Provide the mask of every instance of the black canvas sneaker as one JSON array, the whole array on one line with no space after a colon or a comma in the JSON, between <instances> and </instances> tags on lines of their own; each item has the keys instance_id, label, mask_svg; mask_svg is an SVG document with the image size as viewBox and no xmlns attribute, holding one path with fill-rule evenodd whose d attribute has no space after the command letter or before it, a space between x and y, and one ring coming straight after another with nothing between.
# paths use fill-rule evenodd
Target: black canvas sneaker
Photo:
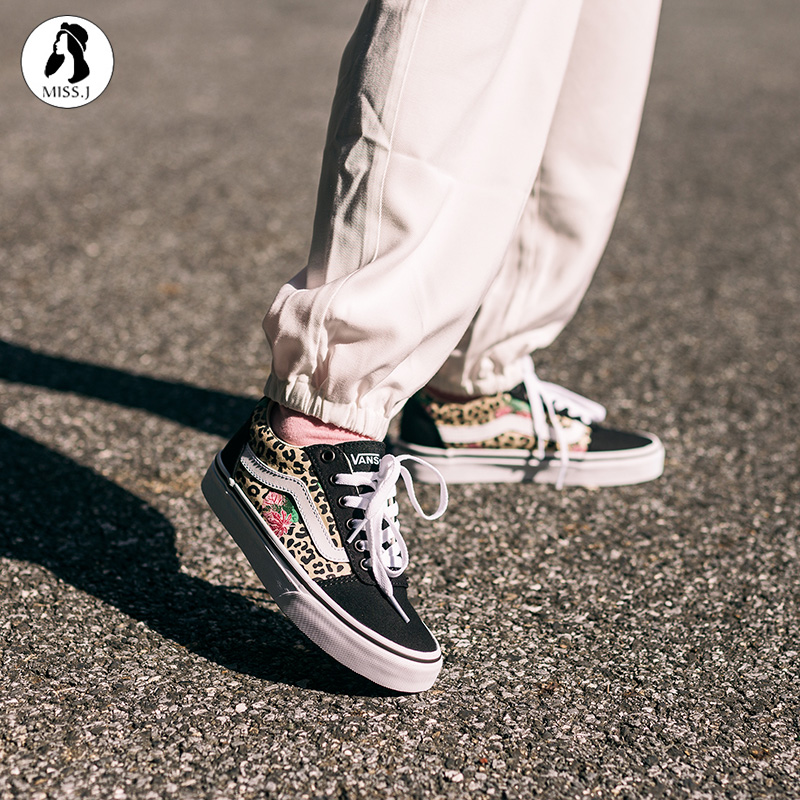
<instances>
[{"instance_id":1,"label":"black canvas sneaker","mask_svg":"<svg viewBox=\"0 0 800 800\"><path fill-rule=\"evenodd\" d=\"M446 487L440 478L440 506L433 515L425 515L415 497L411 477L404 463L416 461L413 457L386 455L383 442L353 441L335 445L294 446L280 440L269 425L271 402L264 398L236 436L217 455L201 485L209 505L242 550L279 607L296 626L334 659L383 687L405 692L417 692L431 687L442 666L440 647L408 600L405 572L409 557L397 518L396 481L402 477L415 510L428 520L443 514L447 500Z\"/></svg>"},{"instance_id":2,"label":"black canvas sneaker","mask_svg":"<svg viewBox=\"0 0 800 800\"><path fill-rule=\"evenodd\" d=\"M393 453L417 455L436 468L448 483L529 481L567 486L610 486L640 483L659 477L664 470L664 446L653 434L628 432L601 426L607 412L603 406L555 384L539 380L530 358L526 363L523 382L512 390L459 403L437 401L423 391L411 398L404 408L400 428L400 439L392 445ZM414 479L424 482L429 479L425 473L411 466Z\"/></svg>"}]
</instances>

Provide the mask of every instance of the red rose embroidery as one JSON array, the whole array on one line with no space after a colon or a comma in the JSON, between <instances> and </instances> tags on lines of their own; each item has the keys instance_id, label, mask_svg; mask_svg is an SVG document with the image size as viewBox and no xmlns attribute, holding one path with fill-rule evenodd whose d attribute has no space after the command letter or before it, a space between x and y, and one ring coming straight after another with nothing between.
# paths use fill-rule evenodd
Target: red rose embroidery
<instances>
[{"instance_id":1,"label":"red rose embroidery","mask_svg":"<svg viewBox=\"0 0 800 800\"><path fill-rule=\"evenodd\" d=\"M262 508L266 508L272 506L282 506L284 502L284 496L278 492L272 491L267 494L263 500L262 504Z\"/></svg>"},{"instance_id":2,"label":"red rose embroidery","mask_svg":"<svg viewBox=\"0 0 800 800\"><path fill-rule=\"evenodd\" d=\"M288 533L292 525L292 519L291 515L282 510L271 510L264 514L265 519L270 528L277 536L281 537Z\"/></svg>"}]
</instances>

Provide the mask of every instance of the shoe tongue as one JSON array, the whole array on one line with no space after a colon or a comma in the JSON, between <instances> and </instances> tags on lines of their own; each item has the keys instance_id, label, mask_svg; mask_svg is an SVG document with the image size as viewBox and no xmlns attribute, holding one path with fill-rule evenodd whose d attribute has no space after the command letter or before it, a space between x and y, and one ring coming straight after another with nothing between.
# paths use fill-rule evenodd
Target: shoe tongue
<instances>
[{"instance_id":1,"label":"shoe tongue","mask_svg":"<svg viewBox=\"0 0 800 800\"><path fill-rule=\"evenodd\" d=\"M386 452L386 444L382 441L350 441L338 445L337 449L344 453L353 472L373 472L378 470L382 458Z\"/></svg>"},{"instance_id":2,"label":"shoe tongue","mask_svg":"<svg viewBox=\"0 0 800 800\"><path fill-rule=\"evenodd\" d=\"M527 394L524 384L520 383L508 392L516 399L522 401L528 401Z\"/></svg>"}]
</instances>

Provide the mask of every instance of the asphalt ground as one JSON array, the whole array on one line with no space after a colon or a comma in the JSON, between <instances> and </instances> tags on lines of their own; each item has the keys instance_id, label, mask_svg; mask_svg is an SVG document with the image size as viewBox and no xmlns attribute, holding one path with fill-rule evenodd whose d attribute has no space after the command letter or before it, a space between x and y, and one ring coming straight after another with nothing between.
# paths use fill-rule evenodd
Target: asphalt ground
<instances>
[{"instance_id":1,"label":"asphalt ground","mask_svg":"<svg viewBox=\"0 0 800 800\"><path fill-rule=\"evenodd\" d=\"M523 487L454 486L445 518L424 524L401 499L420 612L442 642L446 663L434 689L416 696L394 695L356 677L311 646L283 617L205 505L197 486L209 460L257 399L269 364L259 322L278 285L302 265L307 250L322 140L340 52L358 15L359 0L236 0L187 4L30 1L7 10L0 32L0 214L2 434L0 438L0 798L564 798L797 798L800 794L797 429L799 377L800 9L794 0L667 0L639 148L613 240L579 314L555 345L536 357L540 373L607 404L613 423L658 432L667 446L666 476L650 485L597 491ZM29 93L18 68L21 46L36 24L66 10L102 26L115 48L116 72L104 96L80 110L51 109Z\"/></svg>"}]
</instances>

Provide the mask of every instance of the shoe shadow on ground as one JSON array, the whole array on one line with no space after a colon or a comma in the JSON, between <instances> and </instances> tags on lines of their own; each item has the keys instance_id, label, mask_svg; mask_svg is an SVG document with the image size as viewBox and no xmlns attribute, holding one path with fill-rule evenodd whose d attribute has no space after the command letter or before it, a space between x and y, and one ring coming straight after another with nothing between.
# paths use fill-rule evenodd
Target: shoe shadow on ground
<instances>
[{"instance_id":1,"label":"shoe shadow on ground","mask_svg":"<svg viewBox=\"0 0 800 800\"><path fill-rule=\"evenodd\" d=\"M107 479L36 442L0 425L0 556L38 563L66 582L115 607L196 654L226 668L266 680L339 694L381 696L389 693L344 668L317 649L279 613L260 606L230 590L182 573L174 544L175 532L171 523L154 508ZM195 428L222 434L221 422L210 431L214 414L234 415L229 425L234 429L252 406L252 400L126 374L118 371L40 355L4 343L0 349L0 377L57 389L66 389L159 413L184 424L191 424L179 411L193 405ZM128 389L133 390L133 403L125 402Z\"/></svg>"},{"instance_id":2,"label":"shoe shadow on ground","mask_svg":"<svg viewBox=\"0 0 800 800\"><path fill-rule=\"evenodd\" d=\"M0 340L0 379L60 391L66 391L95 398L127 407L141 409L203 432L228 438L232 436L251 411L254 403L251 399L181 383L166 381L128 373L115 369L34 352L29 349Z\"/></svg>"}]
</instances>

